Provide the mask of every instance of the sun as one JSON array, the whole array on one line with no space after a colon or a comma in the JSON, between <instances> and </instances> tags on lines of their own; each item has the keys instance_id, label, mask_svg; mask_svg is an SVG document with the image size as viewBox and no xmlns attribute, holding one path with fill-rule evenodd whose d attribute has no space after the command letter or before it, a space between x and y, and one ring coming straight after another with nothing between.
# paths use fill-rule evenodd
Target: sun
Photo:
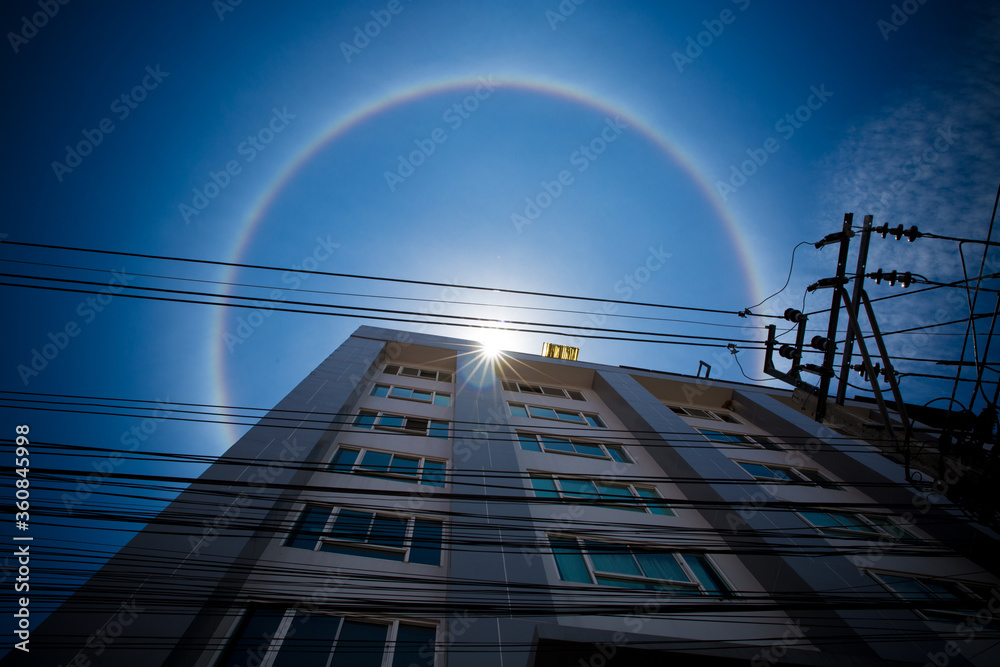
<instances>
[{"instance_id":1,"label":"sun","mask_svg":"<svg viewBox=\"0 0 1000 667\"><path fill-rule=\"evenodd\" d=\"M478 329L477 338L481 345L481 352L483 356L489 359L495 359L502 356L504 349L509 348L510 338L509 332L502 328L491 328Z\"/></svg>"}]
</instances>

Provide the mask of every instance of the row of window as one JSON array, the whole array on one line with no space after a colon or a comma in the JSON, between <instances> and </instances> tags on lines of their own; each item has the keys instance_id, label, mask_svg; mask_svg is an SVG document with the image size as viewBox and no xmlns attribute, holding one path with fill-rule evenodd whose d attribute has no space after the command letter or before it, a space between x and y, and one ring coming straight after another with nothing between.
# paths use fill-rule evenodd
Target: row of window
<instances>
[{"instance_id":1,"label":"row of window","mask_svg":"<svg viewBox=\"0 0 1000 667\"><path fill-rule=\"evenodd\" d=\"M441 521L423 518L323 506L306 506L295 527L285 542L286 546L334 553L440 566L440 559L443 525Z\"/></svg>"},{"instance_id":2,"label":"row of window","mask_svg":"<svg viewBox=\"0 0 1000 667\"><path fill-rule=\"evenodd\" d=\"M238 627L216 667L328 667L397 667L430 666L434 664L436 629L432 626L414 624L397 620L380 621L323 614L310 614L302 610L258 606L249 610Z\"/></svg>"},{"instance_id":3,"label":"row of window","mask_svg":"<svg viewBox=\"0 0 1000 667\"><path fill-rule=\"evenodd\" d=\"M733 461L756 480L781 483L806 484L815 485L827 488L836 489L842 488L815 470L787 466L740 461Z\"/></svg>"},{"instance_id":4,"label":"row of window","mask_svg":"<svg viewBox=\"0 0 1000 667\"><path fill-rule=\"evenodd\" d=\"M384 477L409 482L441 487L445 486L445 461L416 456L362 448L340 447L333 459L329 469L334 472L363 474L363 475Z\"/></svg>"},{"instance_id":5,"label":"row of window","mask_svg":"<svg viewBox=\"0 0 1000 667\"><path fill-rule=\"evenodd\" d=\"M415 435L421 435L438 438L449 438L449 425L447 421L376 411L361 409L354 420L353 425L360 428L371 429L375 428L402 432Z\"/></svg>"},{"instance_id":6,"label":"row of window","mask_svg":"<svg viewBox=\"0 0 1000 667\"><path fill-rule=\"evenodd\" d=\"M634 463L623 446L619 444L604 443L566 438L541 434L518 432L517 436L522 450L552 453L577 455L595 458L607 459L623 463Z\"/></svg>"},{"instance_id":7,"label":"row of window","mask_svg":"<svg viewBox=\"0 0 1000 667\"><path fill-rule=\"evenodd\" d=\"M893 540L908 541L920 541L917 537L900 524L887 515L854 513L835 511L799 511L798 514L810 524L824 534L835 537L856 537L865 538L887 536Z\"/></svg>"},{"instance_id":8,"label":"row of window","mask_svg":"<svg viewBox=\"0 0 1000 667\"><path fill-rule=\"evenodd\" d=\"M758 448L763 448L778 451L783 451L783 449L768 437L741 433L730 433L709 429L695 429L710 441L725 444L733 444Z\"/></svg>"},{"instance_id":9,"label":"row of window","mask_svg":"<svg viewBox=\"0 0 1000 667\"><path fill-rule=\"evenodd\" d=\"M607 428L600 416L596 414L553 408L542 406L528 405L520 403L508 402L511 415L519 417L561 421L600 428Z\"/></svg>"},{"instance_id":10,"label":"row of window","mask_svg":"<svg viewBox=\"0 0 1000 667\"><path fill-rule=\"evenodd\" d=\"M742 423L729 413L721 412L717 412L705 409L668 405L667 407L676 414L702 419L707 419L737 424Z\"/></svg>"},{"instance_id":11,"label":"row of window","mask_svg":"<svg viewBox=\"0 0 1000 667\"><path fill-rule=\"evenodd\" d=\"M393 385L375 384L370 393L371 396L404 399L422 402L446 407L451 405L451 396L449 393L417 389Z\"/></svg>"},{"instance_id":12,"label":"row of window","mask_svg":"<svg viewBox=\"0 0 1000 667\"><path fill-rule=\"evenodd\" d=\"M646 512L668 516L675 516L674 511L665 506L662 498L655 488L623 483L606 482L602 480L559 476L546 473L530 473L530 480L535 496L587 502L589 504L632 511Z\"/></svg>"},{"instance_id":13,"label":"row of window","mask_svg":"<svg viewBox=\"0 0 1000 667\"><path fill-rule=\"evenodd\" d=\"M400 375L400 376L434 380L442 382L451 382L453 377L452 373L441 371L394 365L388 365L382 372L389 375Z\"/></svg>"},{"instance_id":14,"label":"row of window","mask_svg":"<svg viewBox=\"0 0 1000 667\"><path fill-rule=\"evenodd\" d=\"M527 383L502 380L501 383L504 390L509 391L529 394L533 394L572 399L572 400L585 401L586 399L581 392L574 390L565 390L560 388L536 385Z\"/></svg>"}]
</instances>

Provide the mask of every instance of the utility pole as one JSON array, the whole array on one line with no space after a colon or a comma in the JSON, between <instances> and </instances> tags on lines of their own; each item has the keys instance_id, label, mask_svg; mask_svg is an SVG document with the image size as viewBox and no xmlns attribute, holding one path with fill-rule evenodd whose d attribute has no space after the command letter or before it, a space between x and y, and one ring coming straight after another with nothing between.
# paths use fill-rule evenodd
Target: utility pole
<instances>
[{"instance_id":1,"label":"utility pole","mask_svg":"<svg viewBox=\"0 0 1000 667\"><path fill-rule=\"evenodd\" d=\"M857 319L860 302L860 298L863 287L868 253L873 221L873 215L865 215L864 219L853 289L851 300L851 311L853 320ZM854 327L848 327L842 359L837 392L835 401L837 405L844 405L851 360L855 335Z\"/></svg>"},{"instance_id":2,"label":"utility pole","mask_svg":"<svg viewBox=\"0 0 1000 667\"><path fill-rule=\"evenodd\" d=\"M833 369L839 314L841 303L841 293L839 289L834 289L833 293L825 346L824 355L817 396L818 400L816 420L822 422L826 413L826 404L831 380L834 374ZM847 282L846 271L850 240L854 233L852 229L853 213L845 213L841 233L829 235L815 245L818 249L829 243L836 241L840 243L835 278L827 281L827 286L839 287Z\"/></svg>"}]
</instances>

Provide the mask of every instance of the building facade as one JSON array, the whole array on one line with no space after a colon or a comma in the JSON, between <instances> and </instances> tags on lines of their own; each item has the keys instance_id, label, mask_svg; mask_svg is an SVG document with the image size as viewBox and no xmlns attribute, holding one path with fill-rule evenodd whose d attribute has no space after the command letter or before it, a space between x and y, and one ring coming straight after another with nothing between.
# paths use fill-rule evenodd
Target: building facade
<instances>
[{"instance_id":1,"label":"building facade","mask_svg":"<svg viewBox=\"0 0 1000 667\"><path fill-rule=\"evenodd\" d=\"M898 665L1000 665L1000 606L996 535L961 516L937 494L909 486L900 467L873 446L808 418L785 390L511 352L489 359L474 342L362 326L39 629L33 641L58 665L178 665L202 667L343 666L413 667L691 664ZM94 646L100 628L115 640ZM864 419L872 406L847 407Z\"/></svg>"}]
</instances>

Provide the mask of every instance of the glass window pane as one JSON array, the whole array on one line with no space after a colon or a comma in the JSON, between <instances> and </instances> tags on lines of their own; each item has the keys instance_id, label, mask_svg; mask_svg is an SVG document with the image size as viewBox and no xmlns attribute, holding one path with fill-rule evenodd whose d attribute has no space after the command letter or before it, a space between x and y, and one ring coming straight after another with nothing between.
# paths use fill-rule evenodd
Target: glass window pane
<instances>
[{"instance_id":1,"label":"glass window pane","mask_svg":"<svg viewBox=\"0 0 1000 667\"><path fill-rule=\"evenodd\" d=\"M554 481L551 476L531 475L530 479L536 497L558 498L559 494L556 488Z\"/></svg>"},{"instance_id":2,"label":"glass window pane","mask_svg":"<svg viewBox=\"0 0 1000 667\"><path fill-rule=\"evenodd\" d=\"M672 553L661 553L636 551L635 556L645 576L651 578L685 582L690 581L680 564Z\"/></svg>"},{"instance_id":3,"label":"glass window pane","mask_svg":"<svg viewBox=\"0 0 1000 667\"><path fill-rule=\"evenodd\" d=\"M393 387L390 393L390 396L396 398L409 398L411 395L413 390L408 388L400 387Z\"/></svg>"},{"instance_id":4,"label":"glass window pane","mask_svg":"<svg viewBox=\"0 0 1000 667\"><path fill-rule=\"evenodd\" d=\"M716 442L728 442L728 440L723 433L715 430L705 429L699 429L699 432L709 440Z\"/></svg>"},{"instance_id":5,"label":"glass window pane","mask_svg":"<svg viewBox=\"0 0 1000 667\"><path fill-rule=\"evenodd\" d=\"M419 374L421 378L435 380L437 379L437 371L429 371L421 370Z\"/></svg>"},{"instance_id":6,"label":"glass window pane","mask_svg":"<svg viewBox=\"0 0 1000 667\"><path fill-rule=\"evenodd\" d=\"M841 526L849 530L860 532L873 533L877 532L873 527L868 524L861 518L853 515L842 513L829 513L833 518L838 521Z\"/></svg>"},{"instance_id":7,"label":"glass window pane","mask_svg":"<svg viewBox=\"0 0 1000 667\"><path fill-rule=\"evenodd\" d=\"M340 448L331 463L330 470L338 472L349 472L352 468L358 456L359 452L356 450Z\"/></svg>"},{"instance_id":8,"label":"glass window pane","mask_svg":"<svg viewBox=\"0 0 1000 667\"><path fill-rule=\"evenodd\" d=\"M389 365L384 368L384 373L392 375L397 375L401 367L394 365Z\"/></svg>"},{"instance_id":9,"label":"glass window pane","mask_svg":"<svg viewBox=\"0 0 1000 667\"><path fill-rule=\"evenodd\" d=\"M839 522L827 513L817 512L801 512L800 514L810 523L820 528L827 527L840 526Z\"/></svg>"},{"instance_id":10,"label":"glass window pane","mask_svg":"<svg viewBox=\"0 0 1000 667\"><path fill-rule=\"evenodd\" d=\"M742 423L738 419L733 416L729 414L720 414L721 419L726 422L731 423L737 424Z\"/></svg>"},{"instance_id":11,"label":"glass window pane","mask_svg":"<svg viewBox=\"0 0 1000 667\"><path fill-rule=\"evenodd\" d=\"M327 523L331 512L329 508L308 507L301 516L295 528L284 545L292 547L313 550Z\"/></svg>"},{"instance_id":12,"label":"glass window pane","mask_svg":"<svg viewBox=\"0 0 1000 667\"><path fill-rule=\"evenodd\" d=\"M287 632L272 667L326 667L341 620L341 617L331 616L296 614Z\"/></svg>"},{"instance_id":13,"label":"glass window pane","mask_svg":"<svg viewBox=\"0 0 1000 667\"><path fill-rule=\"evenodd\" d=\"M365 542L374 517L373 514L341 509L338 514L329 536L336 538L360 542Z\"/></svg>"},{"instance_id":14,"label":"glass window pane","mask_svg":"<svg viewBox=\"0 0 1000 667\"><path fill-rule=\"evenodd\" d=\"M329 667L381 667L387 638L388 626L382 625L345 620L335 648L334 655Z\"/></svg>"},{"instance_id":15,"label":"glass window pane","mask_svg":"<svg viewBox=\"0 0 1000 667\"><path fill-rule=\"evenodd\" d=\"M421 401L430 402L432 398L432 392L421 390L413 390L411 396L412 399Z\"/></svg>"},{"instance_id":16,"label":"glass window pane","mask_svg":"<svg viewBox=\"0 0 1000 667\"><path fill-rule=\"evenodd\" d=\"M637 502L627 486L607 484L599 481L595 483L598 492L602 499L620 503L623 502L633 504Z\"/></svg>"},{"instance_id":17,"label":"glass window pane","mask_svg":"<svg viewBox=\"0 0 1000 667\"><path fill-rule=\"evenodd\" d=\"M623 545L611 545L595 542L584 541L584 543L594 567L595 571L617 574L642 576L642 573L628 548Z\"/></svg>"},{"instance_id":18,"label":"glass window pane","mask_svg":"<svg viewBox=\"0 0 1000 667\"><path fill-rule=\"evenodd\" d=\"M533 435L523 434L518 434L518 439L522 450L533 451L541 451L537 438Z\"/></svg>"},{"instance_id":19,"label":"glass window pane","mask_svg":"<svg viewBox=\"0 0 1000 667\"><path fill-rule=\"evenodd\" d=\"M406 419L404 428L409 431L414 431L426 435L429 423L429 420L422 418L408 417Z\"/></svg>"},{"instance_id":20,"label":"glass window pane","mask_svg":"<svg viewBox=\"0 0 1000 667\"><path fill-rule=\"evenodd\" d=\"M353 425L364 428L372 428L375 422L376 417L376 413L365 411L361 411L354 421Z\"/></svg>"},{"instance_id":21,"label":"glass window pane","mask_svg":"<svg viewBox=\"0 0 1000 667\"><path fill-rule=\"evenodd\" d=\"M438 381L445 382L452 382L452 373L438 372Z\"/></svg>"},{"instance_id":22,"label":"glass window pane","mask_svg":"<svg viewBox=\"0 0 1000 667\"><path fill-rule=\"evenodd\" d=\"M563 389L556 388L542 387L542 393L545 395L561 397L565 398L566 395Z\"/></svg>"},{"instance_id":23,"label":"glass window pane","mask_svg":"<svg viewBox=\"0 0 1000 667\"><path fill-rule=\"evenodd\" d=\"M572 443L568 440L558 438L554 438L546 436L542 436L541 438L544 448L549 451L566 452L573 453L575 449Z\"/></svg>"},{"instance_id":24,"label":"glass window pane","mask_svg":"<svg viewBox=\"0 0 1000 667\"><path fill-rule=\"evenodd\" d=\"M602 428L606 428L606 426L599 416L587 414L588 415L584 415L588 424L595 427Z\"/></svg>"},{"instance_id":25,"label":"glass window pane","mask_svg":"<svg viewBox=\"0 0 1000 667\"><path fill-rule=\"evenodd\" d=\"M756 477L773 478L775 477L774 473L768 468L762 464L750 463L745 463L738 463L743 468L751 475Z\"/></svg>"},{"instance_id":26,"label":"glass window pane","mask_svg":"<svg viewBox=\"0 0 1000 667\"><path fill-rule=\"evenodd\" d=\"M415 667L419 665L430 667L434 661L433 656L435 649L435 629L421 626L412 626L400 623L398 627L393 658L392 667Z\"/></svg>"},{"instance_id":27,"label":"glass window pane","mask_svg":"<svg viewBox=\"0 0 1000 667\"><path fill-rule=\"evenodd\" d=\"M383 397L387 396L389 391L389 387L385 385L375 385L371 393L372 396Z\"/></svg>"},{"instance_id":28,"label":"glass window pane","mask_svg":"<svg viewBox=\"0 0 1000 667\"><path fill-rule=\"evenodd\" d=\"M444 406L450 406L450 394L436 393L433 401L435 405Z\"/></svg>"},{"instance_id":29,"label":"glass window pane","mask_svg":"<svg viewBox=\"0 0 1000 667\"><path fill-rule=\"evenodd\" d=\"M598 493L592 481L567 478L560 478L559 482L564 496L572 497L593 498L599 498Z\"/></svg>"},{"instance_id":30,"label":"glass window pane","mask_svg":"<svg viewBox=\"0 0 1000 667\"><path fill-rule=\"evenodd\" d=\"M688 554L683 556L685 561L707 593L711 594L720 595L731 598L732 594L721 577L716 572L713 566L705 556Z\"/></svg>"},{"instance_id":31,"label":"glass window pane","mask_svg":"<svg viewBox=\"0 0 1000 667\"><path fill-rule=\"evenodd\" d=\"M368 451L364 454L362 461L359 466L359 469L368 471L379 472L384 472L388 471L392 455L384 452Z\"/></svg>"},{"instance_id":32,"label":"glass window pane","mask_svg":"<svg viewBox=\"0 0 1000 667\"><path fill-rule=\"evenodd\" d=\"M879 576L891 589L902 597L908 599L933 599L934 597L929 591L916 580L908 577L901 577L883 574Z\"/></svg>"},{"instance_id":33,"label":"glass window pane","mask_svg":"<svg viewBox=\"0 0 1000 667\"><path fill-rule=\"evenodd\" d=\"M283 610L265 609L257 609L248 613L244 618L228 649L218 663L219 667L243 667L259 657L269 646L273 637L284 614Z\"/></svg>"},{"instance_id":34,"label":"glass window pane","mask_svg":"<svg viewBox=\"0 0 1000 667\"><path fill-rule=\"evenodd\" d=\"M646 507L650 512L667 516L675 516L675 512L662 503L662 499L656 491L648 488L636 487L636 492L643 498L652 501L646 504Z\"/></svg>"},{"instance_id":35,"label":"glass window pane","mask_svg":"<svg viewBox=\"0 0 1000 667\"><path fill-rule=\"evenodd\" d=\"M584 396L581 392L570 390L568 390L569 397L574 400L582 401L586 400Z\"/></svg>"},{"instance_id":36,"label":"glass window pane","mask_svg":"<svg viewBox=\"0 0 1000 667\"><path fill-rule=\"evenodd\" d=\"M573 422L582 424L584 421L583 417L578 413L574 412L562 411L557 411L557 416L560 420Z\"/></svg>"},{"instance_id":37,"label":"glass window pane","mask_svg":"<svg viewBox=\"0 0 1000 667\"><path fill-rule=\"evenodd\" d=\"M766 437L759 436L755 436L754 439L766 449L777 451L783 451L783 448L771 439Z\"/></svg>"},{"instance_id":38,"label":"glass window pane","mask_svg":"<svg viewBox=\"0 0 1000 667\"><path fill-rule=\"evenodd\" d=\"M509 391L517 391L517 387L516 383L507 380L503 380L501 383L504 390Z\"/></svg>"},{"instance_id":39,"label":"glass window pane","mask_svg":"<svg viewBox=\"0 0 1000 667\"><path fill-rule=\"evenodd\" d=\"M901 525L894 522L888 517L880 515L867 515L868 519L877 526L883 529L889 535L893 538L899 540L917 540L916 536L909 532Z\"/></svg>"},{"instance_id":40,"label":"glass window pane","mask_svg":"<svg viewBox=\"0 0 1000 667\"><path fill-rule=\"evenodd\" d=\"M519 383L519 388L522 393L537 394L541 394L542 392L541 387L534 385L523 384Z\"/></svg>"},{"instance_id":41,"label":"glass window pane","mask_svg":"<svg viewBox=\"0 0 1000 667\"><path fill-rule=\"evenodd\" d=\"M509 410L513 416L522 417L528 417L528 414L526 410L524 405L512 403L509 403Z\"/></svg>"},{"instance_id":42,"label":"glass window pane","mask_svg":"<svg viewBox=\"0 0 1000 667\"><path fill-rule=\"evenodd\" d=\"M593 583L590 577L588 569L575 540L550 538L550 542L556 562L558 572L561 580L565 581L583 583Z\"/></svg>"},{"instance_id":43,"label":"glass window pane","mask_svg":"<svg viewBox=\"0 0 1000 667\"><path fill-rule=\"evenodd\" d=\"M420 372L418 369L411 368L407 367L403 367L399 374L405 376L414 377L418 377Z\"/></svg>"},{"instance_id":44,"label":"glass window pane","mask_svg":"<svg viewBox=\"0 0 1000 667\"><path fill-rule=\"evenodd\" d=\"M416 477L418 473L419 462L419 458L395 455L392 460L391 466L389 470L392 473Z\"/></svg>"},{"instance_id":45,"label":"glass window pane","mask_svg":"<svg viewBox=\"0 0 1000 667\"><path fill-rule=\"evenodd\" d=\"M443 487L445 484L445 462L429 461L425 460L424 465L422 479L422 483L433 486Z\"/></svg>"},{"instance_id":46,"label":"glass window pane","mask_svg":"<svg viewBox=\"0 0 1000 667\"><path fill-rule=\"evenodd\" d=\"M378 422L379 426L390 428L402 428L404 424L404 417L399 415L382 414Z\"/></svg>"},{"instance_id":47,"label":"glass window pane","mask_svg":"<svg viewBox=\"0 0 1000 667\"><path fill-rule=\"evenodd\" d=\"M603 585L634 589L643 589L648 590L653 588L651 583L640 580L621 579L613 577L603 576L599 574L595 574L597 583Z\"/></svg>"},{"instance_id":48,"label":"glass window pane","mask_svg":"<svg viewBox=\"0 0 1000 667\"><path fill-rule=\"evenodd\" d=\"M613 460L624 463L632 463L622 447L617 445L606 445L606 449Z\"/></svg>"},{"instance_id":49,"label":"glass window pane","mask_svg":"<svg viewBox=\"0 0 1000 667\"><path fill-rule=\"evenodd\" d=\"M368 543L382 546L398 548L404 548L404 543L405 535L408 523L405 518L375 515L371 532L368 539Z\"/></svg>"},{"instance_id":50,"label":"glass window pane","mask_svg":"<svg viewBox=\"0 0 1000 667\"><path fill-rule=\"evenodd\" d=\"M602 449L597 445L579 442L578 441L573 443L574 449L577 453L595 456L599 456L603 458L605 455Z\"/></svg>"},{"instance_id":51,"label":"glass window pane","mask_svg":"<svg viewBox=\"0 0 1000 667\"><path fill-rule=\"evenodd\" d=\"M438 521L419 519L415 519L408 562L432 565L439 565L443 525Z\"/></svg>"},{"instance_id":52,"label":"glass window pane","mask_svg":"<svg viewBox=\"0 0 1000 667\"><path fill-rule=\"evenodd\" d=\"M429 432L429 436L435 438L442 438L447 439L449 436L449 426L448 422L432 420L430 423Z\"/></svg>"},{"instance_id":53,"label":"glass window pane","mask_svg":"<svg viewBox=\"0 0 1000 667\"><path fill-rule=\"evenodd\" d=\"M555 419L557 416L556 411L550 408L537 406L529 406L529 411L532 417L541 418L548 418Z\"/></svg>"},{"instance_id":54,"label":"glass window pane","mask_svg":"<svg viewBox=\"0 0 1000 667\"><path fill-rule=\"evenodd\" d=\"M714 415L704 410L695 408L685 408L686 413L693 417L704 419L715 419Z\"/></svg>"}]
</instances>

